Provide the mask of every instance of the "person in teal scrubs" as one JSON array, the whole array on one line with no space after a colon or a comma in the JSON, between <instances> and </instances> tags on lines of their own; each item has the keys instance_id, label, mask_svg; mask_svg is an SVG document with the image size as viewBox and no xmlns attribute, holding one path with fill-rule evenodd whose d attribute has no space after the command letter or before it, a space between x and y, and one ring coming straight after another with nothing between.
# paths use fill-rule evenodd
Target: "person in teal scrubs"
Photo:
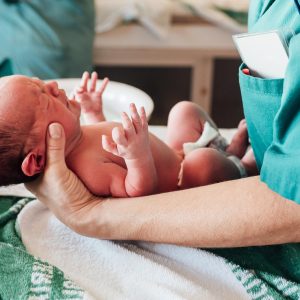
<instances>
[{"instance_id":1,"label":"person in teal scrubs","mask_svg":"<svg viewBox=\"0 0 300 300\"><path fill-rule=\"evenodd\" d=\"M43 0L32 0L28 1L18 0L0 0L0 76L11 74L20 74L38 77L42 79L69 77L80 77L84 70L92 70L92 51L94 35L94 1L88 0L65 0L61 1Z\"/></svg>"},{"instance_id":2,"label":"person in teal scrubs","mask_svg":"<svg viewBox=\"0 0 300 300\"><path fill-rule=\"evenodd\" d=\"M268 80L245 75L240 69L240 83L244 109L251 141L260 173L261 180L267 184L270 188L284 197L300 203L300 91L300 16L298 8L293 1L269 0L262 1L252 0L252 4L249 19L249 31L253 33L264 31L279 30L284 37L288 45L289 57L289 62L286 73L285 78ZM298 4L297 0L294 1Z\"/></svg>"},{"instance_id":3,"label":"person in teal scrubs","mask_svg":"<svg viewBox=\"0 0 300 300\"><path fill-rule=\"evenodd\" d=\"M289 62L285 78L268 80L246 75L240 72L240 82L246 119L249 128L250 138L261 175L187 190L130 199L100 199L90 194L74 174L66 168L64 157L64 135L62 127L58 124L50 124L48 137L47 170L41 178L28 186L54 213L63 222L72 229L84 235L100 238L122 240L141 240L176 244L199 247L234 247L279 244L300 242L300 75L300 16L294 1L280 0L252 0L249 18L249 32L260 32L278 29L286 32L295 31L293 36L286 36L289 47Z\"/></svg>"}]
</instances>

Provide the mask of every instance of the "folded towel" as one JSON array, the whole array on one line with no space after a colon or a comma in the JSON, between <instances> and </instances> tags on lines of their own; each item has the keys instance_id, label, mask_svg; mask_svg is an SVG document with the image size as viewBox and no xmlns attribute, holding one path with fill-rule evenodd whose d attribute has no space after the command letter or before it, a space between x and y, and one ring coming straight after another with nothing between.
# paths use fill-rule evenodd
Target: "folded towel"
<instances>
[{"instance_id":1,"label":"folded towel","mask_svg":"<svg viewBox=\"0 0 300 300\"><path fill-rule=\"evenodd\" d=\"M228 249L209 249L210 252L219 255L219 257L198 249L159 244L101 241L79 236L72 232L53 217L47 209L28 198L0 196L0 299L94 299L96 293L96 299L238 299L300 299L300 244L291 244L262 247L252 247ZM26 247L31 252L37 252L35 257L27 252L15 230L16 216L19 216L17 223ZM65 272L50 264L49 261L57 262ZM98 282L91 287L92 295L88 291L88 284L93 284L93 280ZM70 280L66 273L70 273L76 282ZM48 263L36 257L47 257ZM101 267L93 264L101 262Z\"/></svg>"},{"instance_id":2,"label":"folded towel","mask_svg":"<svg viewBox=\"0 0 300 300\"><path fill-rule=\"evenodd\" d=\"M245 290L233 274L229 265L221 258L204 251L190 248L159 244L145 243L115 242L84 237L73 232L56 219L45 206L35 200L26 206L18 217L18 222L23 242L28 252L49 262L62 270L70 278L96 299L241 299L250 299Z\"/></svg>"},{"instance_id":3,"label":"folded towel","mask_svg":"<svg viewBox=\"0 0 300 300\"><path fill-rule=\"evenodd\" d=\"M198 249L160 244L104 241L80 236L67 228L52 215L50 211L38 202L34 201L26 205L19 215L18 222L23 242L29 252L44 259L63 270L66 276L71 279L96 299L250 299L300 299L300 244L293 244L263 247L254 247L227 249L210 249L211 253ZM212 252L220 256L211 255Z\"/></svg>"}]
</instances>

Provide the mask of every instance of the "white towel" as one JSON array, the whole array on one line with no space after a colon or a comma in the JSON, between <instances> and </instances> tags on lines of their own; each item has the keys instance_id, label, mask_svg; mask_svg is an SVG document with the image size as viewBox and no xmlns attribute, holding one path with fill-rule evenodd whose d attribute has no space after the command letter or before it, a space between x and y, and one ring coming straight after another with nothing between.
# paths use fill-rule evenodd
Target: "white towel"
<instances>
[{"instance_id":1,"label":"white towel","mask_svg":"<svg viewBox=\"0 0 300 300\"><path fill-rule=\"evenodd\" d=\"M117 242L89 238L76 234L56 219L44 205L37 201L33 201L24 208L19 215L17 223L24 245L30 253L60 268L66 275L80 286L90 295L96 299L204 299L250 299L242 285L235 277L225 260L202 250L165 244Z\"/></svg>"}]
</instances>

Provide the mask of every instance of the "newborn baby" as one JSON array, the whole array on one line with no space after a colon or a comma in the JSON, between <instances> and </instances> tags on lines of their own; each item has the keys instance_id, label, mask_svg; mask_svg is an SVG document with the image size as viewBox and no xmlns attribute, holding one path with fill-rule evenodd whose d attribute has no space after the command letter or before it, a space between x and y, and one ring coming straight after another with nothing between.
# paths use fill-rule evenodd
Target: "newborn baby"
<instances>
[{"instance_id":1,"label":"newborn baby","mask_svg":"<svg viewBox=\"0 0 300 300\"><path fill-rule=\"evenodd\" d=\"M121 123L105 121L102 110L102 95L108 80L104 80L102 86L97 90L97 74L93 72L91 79L86 71L83 75L80 87L76 89L74 99L68 99L64 91L58 88L57 82L46 83L38 79L16 75L0 79L0 160L1 167L0 184L5 185L30 181L43 171L46 159L46 137L48 125L54 122L62 124L66 137L65 153L67 165L83 182L92 193L100 196L131 197L170 191L180 188L187 188L241 177L241 168L244 164L231 159L229 152L241 158L245 153L248 142L246 125L242 123L239 130L232 143L222 151L210 147L195 149L185 155L183 151L183 144L198 141L208 120L199 106L187 101L176 105L171 111L169 116L167 144L149 132L145 111L142 107L139 113L134 104L130 104L130 116L123 112ZM80 126L81 107L91 125Z\"/></svg>"}]
</instances>

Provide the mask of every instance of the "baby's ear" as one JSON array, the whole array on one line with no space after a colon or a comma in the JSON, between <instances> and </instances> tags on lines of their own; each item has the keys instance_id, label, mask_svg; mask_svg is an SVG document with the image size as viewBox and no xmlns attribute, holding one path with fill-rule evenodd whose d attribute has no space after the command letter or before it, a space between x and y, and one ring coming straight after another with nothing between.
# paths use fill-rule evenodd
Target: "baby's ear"
<instances>
[{"instance_id":1,"label":"baby's ear","mask_svg":"<svg viewBox=\"0 0 300 300\"><path fill-rule=\"evenodd\" d=\"M33 176L33 175L41 173L43 171L44 167L45 160L43 155L40 155L32 151L31 153L30 151L24 159L21 166L23 173L28 176Z\"/></svg>"}]
</instances>

